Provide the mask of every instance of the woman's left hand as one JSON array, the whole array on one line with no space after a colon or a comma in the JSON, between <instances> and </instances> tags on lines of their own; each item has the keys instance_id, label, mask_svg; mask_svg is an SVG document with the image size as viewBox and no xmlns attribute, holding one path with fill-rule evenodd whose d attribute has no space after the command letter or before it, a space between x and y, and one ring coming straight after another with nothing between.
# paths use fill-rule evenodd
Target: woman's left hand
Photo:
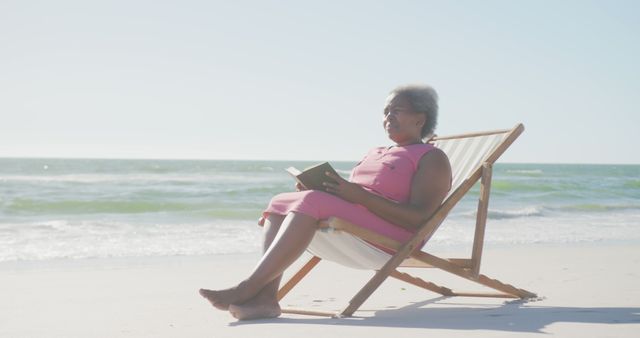
<instances>
[{"instance_id":1,"label":"woman's left hand","mask_svg":"<svg viewBox=\"0 0 640 338\"><path fill-rule=\"evenodd\" d=\"M337 183L327 182L323 183L326 192L333 194L343 199L353 203L359 203L363 198L366 192L361 186L355 183L350 182L337 175L333 174L330 172L326 172L325 175Z\"/></svg>"}]
</instances>

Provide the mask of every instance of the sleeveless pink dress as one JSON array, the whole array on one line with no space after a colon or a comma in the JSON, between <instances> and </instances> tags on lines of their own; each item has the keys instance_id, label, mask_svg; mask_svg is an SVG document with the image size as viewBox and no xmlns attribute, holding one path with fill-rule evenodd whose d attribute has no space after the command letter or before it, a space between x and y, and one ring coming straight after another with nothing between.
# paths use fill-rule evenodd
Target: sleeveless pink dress
<instances>
[{"instance_id":1,"label":"sleeveless pink dress","mask_svg":"<svg viewBox=\"0 0 640 338\"><path fill-rule=\"evenodd\" d=\"M404 203L409 201L412 178L418 167L421 157L435 147L429 144L415 144L406 146L382 147L372 149L352 171L349 181L360 185L371 192L397 202ZM338 217L398 241L407 241L413 233L379 217L361 205L348 202L336 196L323 191L313 190L306 191L282 193L273 197L260 220L261 224L270 213L285 215L291 212L301 213L319 220L327 219L331 217Z\"/></svg>"}]
</instances>

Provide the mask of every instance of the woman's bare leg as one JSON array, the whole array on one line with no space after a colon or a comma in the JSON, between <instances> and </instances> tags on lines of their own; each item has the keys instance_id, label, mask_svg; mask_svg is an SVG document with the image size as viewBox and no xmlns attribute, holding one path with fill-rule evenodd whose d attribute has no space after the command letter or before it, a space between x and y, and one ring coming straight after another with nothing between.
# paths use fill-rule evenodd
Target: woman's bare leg
<instances>
[{"instance_id":1,"label":"woman's bare leg","mask_svg":"<svg viewBox=\"0 0 640 338\"><path fill-rule=\"evenodd\" d=\"M242 320L262 318L272 318L279 317L281 313L281 309L278 302L277 295L282 277L282 273L266 285L256 296L241 304L229 304L229 312L236 318ZM277 234L285 217L284 215L270 214L265 221L263 228L263 254L266 253Z\"/></svg>"},{"instance_id":2,"label":"woman's bare leg","mask_svg":"<svg viewBox=\"0 0 640 338\"><path fill-rule=\"evenodd\" d=\"M200 294L206 298L216 307L220 309L228 309L230 304L242 304L259 294L265 287L269 286L264 293L277 293L280 278L285 269L291 265L304 251L311 241L317 228L317 221L313 218L303 214L291 213L286 216L269 247L250 276L235 287L229 289L216 291L201 289Z\"/></svg>"},{"instance_id":3,"label":"woman's bare leg","mask_svg":"<svg viewBox=\"0 0 640 338\"><path fill-rule=\"evenodd\" d=\"M271 245L275 238L286 216L282 215L270 214L265 221L263 229L263 255L265 254ZM277 293L279 289L280 282L282 278L282 273L276 278L267 284L260 292L258 296L260 296L267 299L272 298L277 301Z\"/></svg>"},{"instance_id":4,"label":"woman's bare leg","mask_svg":"<svg viewBox=\"0 0 640 338\"><path fill-rule=\"evenodd\" d=\"M264 255L275 238L285 218L285 215L271 214L265 219L263 226L263 234L262 253ZM279 276L264 287L255 298L267 301L271 299L269 298L276 298L276 305L277 303L277 292L279 288L279 284L282 276ZM211 301L212 305L221 310L227 310L229 305L223 304L217 304L210 300L216 295L216 291L205 289L200 289L200 294ZM273 295L273 297L268 296Z\"/></svg>"}]
</instances>

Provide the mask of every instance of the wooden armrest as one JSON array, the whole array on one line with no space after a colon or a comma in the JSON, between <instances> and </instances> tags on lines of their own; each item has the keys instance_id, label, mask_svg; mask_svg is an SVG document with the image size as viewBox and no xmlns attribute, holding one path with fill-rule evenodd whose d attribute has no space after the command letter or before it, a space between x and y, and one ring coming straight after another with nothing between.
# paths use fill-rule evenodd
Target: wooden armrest
<instances>
[{"instance_id":1,"label":"wooden armrest","mask_svg":"<svg viewBox=\"0 0 640 338\"><path fill-rule=\"evenodd\" d=\"M344 231L371 243L397 251L402 247L403 243L391 239L365 228L363 228L338 217L333 217L319 224L321 228L325 228L329 227L340 231Z\"/></svg>"},{"instance_id":2,"label":"wooden armrest","mask_svg":"<svg viewBox=\"0 0 640 338\"><path fill-rule=\"evenodd\" d=\"M363 228L338 217L332 217L319 223L319 228L322 229L331 228L340 231L344 231L371 243L396 251L402 247L403 243L394 240L384 236L365 228ZM262 224L258 223L261 227Z\"/></svg>"}]
</instances>

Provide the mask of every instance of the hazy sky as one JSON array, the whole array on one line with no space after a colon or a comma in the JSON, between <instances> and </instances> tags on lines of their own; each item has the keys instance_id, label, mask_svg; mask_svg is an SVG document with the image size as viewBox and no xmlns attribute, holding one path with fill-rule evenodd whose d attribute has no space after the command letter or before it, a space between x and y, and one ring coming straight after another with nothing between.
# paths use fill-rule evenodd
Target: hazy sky
<instances>
[{"instance_id":1,"label":"hazy sky","mask_svg":"<svg viewBox=\"0 0 640 338\"><path fill-rule=\"evenodd\" d=\"M0 1L0 157L200 158L357 160L372 146L389 144L381 125L383 103L388 91L401 83L431 83L440 94L439 135L510 127L522 121L527 130L502 159L507 162L640 163L640 103L640 1L136 1Z\"/></svg>"}]
</instances>

